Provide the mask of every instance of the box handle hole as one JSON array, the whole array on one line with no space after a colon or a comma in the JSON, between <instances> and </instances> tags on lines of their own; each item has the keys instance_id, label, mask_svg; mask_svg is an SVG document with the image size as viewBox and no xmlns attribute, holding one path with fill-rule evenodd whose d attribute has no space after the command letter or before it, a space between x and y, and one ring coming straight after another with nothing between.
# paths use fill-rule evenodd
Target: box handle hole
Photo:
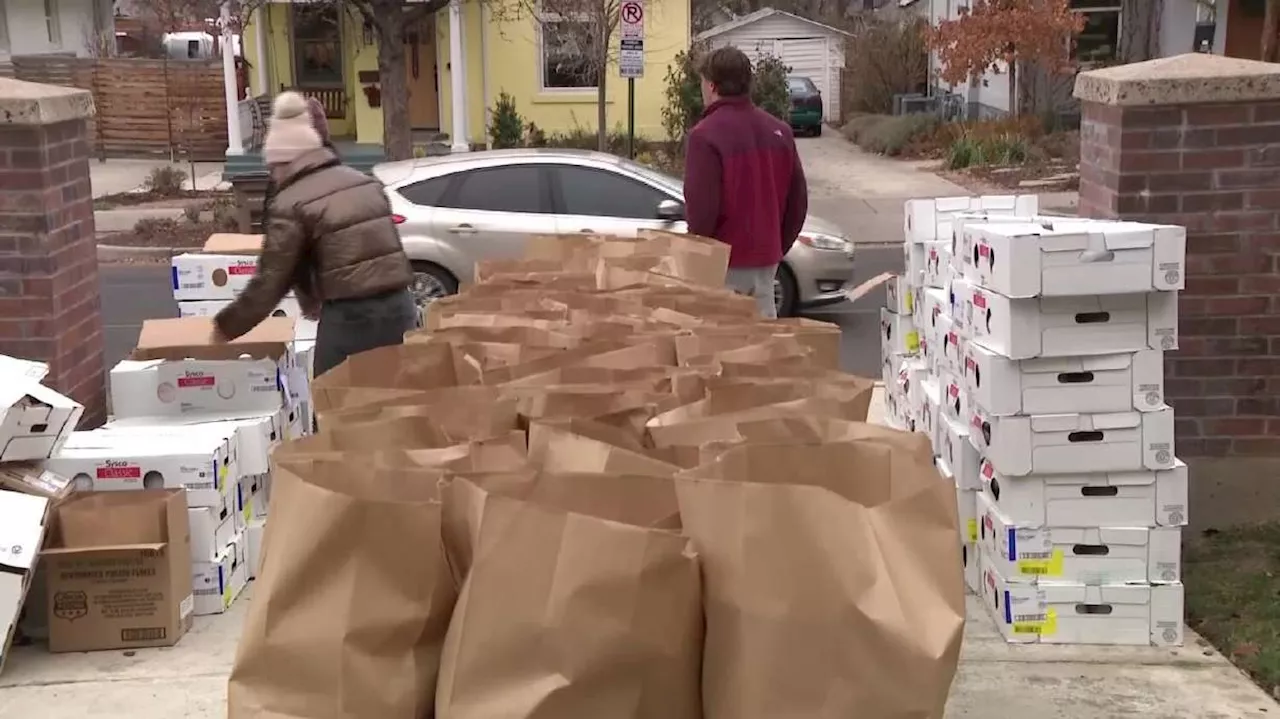
<instances>
[{"instance_id":1,"label":"box handle hole","mask_svg":"<svg viewBox=\"0 0 1280 719\"><path fill-rule=\"evenodd\" d=\"M1104 433L1100 431L1077 431L1069 433L1068 437L1068 441L1073 443L1090 442L1098 442L1104 440Z\"/></svg>"},{"instance_id":2,"label":"box handle hole","mask_svg":"<svg viewBox=\"0 0 1280 719\"><path fill-rule=\"evenodd\" d=\"M1077 324L1097 324L1109 322L1111 313L1103 311L1095 312L1076 313L1075 320Z\"/></svg>"},{"instance_id":3,"label":"box handle hole","mask_svg":"<svg viewBox=\"0 0 1280 719\"><path fill-rule=\"evenodd\" d=\"M1060 373L1057 378L1059 383L1066 384L1080 384L1093 382L1095 378L1094 373L1089 371L1071 372Z\"/></svg>"}]
</instances>

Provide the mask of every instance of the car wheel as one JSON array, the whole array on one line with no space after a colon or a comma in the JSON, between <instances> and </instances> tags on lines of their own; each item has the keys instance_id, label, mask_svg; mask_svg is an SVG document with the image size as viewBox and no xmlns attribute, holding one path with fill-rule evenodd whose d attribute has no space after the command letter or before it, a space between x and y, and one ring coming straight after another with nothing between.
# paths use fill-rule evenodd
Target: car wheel
<instances>
[{"instance_id":1,"label":"car wheel","mask_svg":"<svg viewBox=\"0 0 1280 719\"><path fill-rule=\"evenodd\" d=\"M818 123L812 130L812 136L817 137L821 136L823 128L822 123Z\"/></svg>"},{"instance_id":2,"label":"car wheel","mask_svg":"<svg viewBox=\"0 0 1280 719\"><path fill-rule=\"evenodd\" d=\"M414 278L411 288L414 299L420 310L424 310L431 302L456 293L458 289L458 281L449 271L431 262L412 262Z\"/></svg>"},{"instance_id":3,"label":"car wheel","mask_svg":"<svg viewBox=\"0 0 1280 719\"><path fill-rule=\"evenodd\" d=\"M797 283L792 272L785 264L780 264L775 277L774 286L775 302L777 309L777 313L780 318L794 316L798 299Z\"/></svg>"}]
</instances>

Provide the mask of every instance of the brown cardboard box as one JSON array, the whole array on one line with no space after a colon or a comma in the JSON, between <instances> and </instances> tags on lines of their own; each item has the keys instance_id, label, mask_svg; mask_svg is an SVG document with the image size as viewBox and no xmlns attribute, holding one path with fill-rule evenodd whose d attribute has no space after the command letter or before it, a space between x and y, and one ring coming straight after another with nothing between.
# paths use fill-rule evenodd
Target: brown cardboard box
<instances>
[{"instance_id":1,"label":"brown cardboard box","mask_svg":"<svg viewBox=\"0 0 1280 719\"><path fill-rule=\"evenodd\" d=\"M166 646L174 645L191 626L193 607L190 541L186 500L183 490L78 493L55 509L53 528L42 557L48 570L49 643L51 652L60 652Z\"/></svg>"}]
</instances>

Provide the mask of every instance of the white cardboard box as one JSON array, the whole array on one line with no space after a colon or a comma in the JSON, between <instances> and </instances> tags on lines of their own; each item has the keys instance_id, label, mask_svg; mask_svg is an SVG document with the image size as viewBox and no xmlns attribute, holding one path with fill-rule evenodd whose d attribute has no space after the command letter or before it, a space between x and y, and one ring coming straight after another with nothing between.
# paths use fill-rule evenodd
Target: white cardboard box
<instances>
[{"instance_id":1,"label":"white cardboard box","mask_svg":"<svg viewBox=\"0 0 1280 719\"><path fill-rule=\"evenodd\" d=\"M914 296L910 283L905 275L897 275L885 283L886 293L886 306L889 311L898 314L911 316L914 312Z\"/></svg>"},{"instance_id":2,"label":"white cardboard box","mask_svg":"<svg viewBox=\"0 0 1280 719\"><path fill-rule=\"evenodd\" d=\"M980 213L1022 216L1034 216L1038 211L1038 197L1034 195L988 195L976 197L966 196L906 200L904 207L904 236L909 244L945 240L950 242L953 230L952 221L957 215L969 213Z\"/></svg>"},{"instance_id":3,"label":"white cardboard box","mask_svg":"<svg viewBox=\"0 0 1280 719\"><path fill-rule=\"evenodd\" d=\"M964 355L968 342L957 329L954 320L949 313L945 313L939 317L938 323L940 351L940 364L948 371L963 376Z\"/></svg>"},{"instance_id":4,"label":"white cardboard box","mask_svg":"<svg viewBox=\"0 0 1280 719\"><path fill-rule=\"evenodd\" d=\"M923 433L928 437L936 455L939 444L939 418L941 414L940 399L940 390L936 376L926 375L920 379L920 391L917 396L919 404L917 405L915 414L918 419L916 431Z\"/></svg>"},{"instance_id":5,"label":"white cardboard box","mask_svg":"<svg viewBox=\"0 0 1280 719\"><path fill-rule=\"evenodd\" d=\"M938 241L926 243L925 270L923 282L924 286L930 288L943 288L951 273L951 243L943 238Z\"/></svg>"},{"instance_id":6,"label":"white cardboard box","mask_svg":"<svg viewBox=\"0 0 1280 719\"><path fill-rule=\"evenodd\" d=\"M1056 526L1147 527L1186 525L1188 516L1188 478L1186 465L1179 460L1171 470L1095 473L1038 475L1011 477L1000 474L989 461L982 461L980 472L984 491L1002 515L1017 525L1035 527Z\"/></svg>"},{"instance_id":7,"label":"white cardboard box","mask_svg":"<svg viewBox=\"0 0 1280 719\"><path fill-rule=\"evenodd\" d=\"M211 562L229 546L238 532L238 527L235 494L228 494L220 507L188 507L188 515L191 537L191 554L193 562Z\"/></svg>"},{"instance_id":8,"label":"white cardboard box","mask_svg":"<svg viewBox=\"0 0 1280 719\"><path fill-rule=\"evenodd\" d=\"M982 455L1002 474L1013 476L1040 474L1126 471L1172 469L1176 461L1174 454L1174 411L1168 407L1152 412L1088 413L995 417L974 404L971 408L970 440Z\"/></svg>"},{"instance_id":9,"label":"white cardboard box","mask_svg":"<svg viewBox=\"0 0 1280 719\"><path fill-rule=\"evenodd\" d=\"M964 338L969 339L973 336L970 319L973 315L972 304L972 285L962 277L954 276L949 280L946 289L948 304L948 313L952 322L952 329Z\"/></svg>"},{"instance_id":10,"label":"white cardboard box","mask_svg":"<svg viewBox=\"0 0 1280 719\"><path fill-rule=\"evenodd\" d=\"M1184 264L1187 231L1183 227L1124 222L1073 221L1068 219L1045 224L968 224L963 229L976 259L969 277L976 285L1009 297L1024 298L1046 296L1102 295L1181 290L1185 285Z\"/></svg>"},{"instance_id":11,"label":"white cardboard box","mask_svg":"<svg viewBox=\"0 0 1280 719\"><path fill-rule=\"evenodd\" d=\"M1095 585L1116 584L1172 583L1181 581L1181 529L1176 527L1020 527L1004 516L985 492L978 492L977 497L979 541L997 573L1010 583L1065 582Z\"/></svg>"},{"instance_id":12,"label":"white cardboard box","mask_svg":"<svg viewBox=\"0 0 1280 719\"><path fill-rule=\"evenodd\" d=\"M287 317L295 321L295 335L296 339L315 340L318 322L304 317L300 305L295 297L285 297L272 313L272 317ZM233 301L232 300L191 300L178 302L179 313L181 317L212 317Z\"/></svg>"},{"instance_id":13,"label":"white cardboard box","mask_svg":"<svg viewBox=\"0 0 1280 719\"><path fill-rule=\"evenodd\" d=\"M244 336L231 343L212 343L213 321L203 317L144 321L135 353L111 369L109 384L114 415L120 418L165 416L196 413L265 413L274 411L284 405L289 394L287 384L294 362L291 347L294 329L292 321L286 318L269 318Z\"/></svg>"},{"instance_id":14,"label":"white cardboard box","mask_svg":"<svg viewBox=\"0 0 1280 719\"><path fill-rule=\"evenodd\" d=\"M1183 619L1184 589L1181 583L1157 585L1108 585L1094 586L1072 583L1015 584L1005 581L982 552L980 590L981 598L1005 639L1011 643L1078 644L1146 646L1182 646L1184 639Z\"/></svg>"},{"instance_id":15,"label":"white cardboard box","mask_svg":"<svg viewBox=\"0 0 1280 719\"><path fill-rule=\"evenodd\" d=\"M943 414L962 423L970 416L970 406L969 395L959 375L951 372L944 372L941 377Z\"/></svg>"},{"instance_id":16,"label":"white cardboard box","mask_svg":"<svg viewBox=\"0 0 1280 719\"><path fill-rule=\"evenodd\" d=\"M84 410L82 405L40 384L48 370L47 365L0 355L0 462L39 460L45 459L55 453L68 434L72 432L79 422Z\"/></svg>"},{"instance_id":17,"label":"white cardboard box","mask_svg":"<svg viewBox=\"0 0 1280 719\"><path fill-rule=\"evenodd\" d=\"M45 533L50 502L44 497L0 489L0 584L0 672L4 667L11 640L33 577Z\"/></svg>"},{"instance_id":18,"label":"white cardboard box","mask_svg":"<svg viewBox=\"0 0 1280 719\"><path fill-rule=\"evenodd\" d=\"M268 511L270 475L260 475L243 479L239 486L237 504L242 528L256 519L266 518Z\"/></svg>"},{"instance_id":19,"label":"white cardboard box","mask_svg":"<svg viewBox=\"0 0 1280 719\"><path fill-rule=\"evenodd\" d=\"M191 414L174 417L141 417L113 420L102 429L138 435L165 435L204 432L226 436L234 441L233 460L237 470L233 479L270 472L270 453L285 437L287 426L286 410L282 408L270 413Z\"/></svg>"},{"instance_id":20,"label":"white cardboard box","mask_svg":"<svg viewBox=\"0 0 1280 719\"><path fill-rule=\"evenodd\" d=\"M889 312L887 308L881 308L881 340L891 352L899 354L916 354L919 350L920 338L911 316L897 314Z\"/></svg>"},{"instance_id":21,"label":"white cardboard box","mask_svg":"<svg viewBox=\"0 0 1280 719\"><path fill-rule=\"evenodd\" d=\"M938 288L930 287L924 289L922 295L924 307L918 326L924 336L934 339L941 339L941 329L946 323L944 319L949 315L949 304L947 290Z\"/></svg>"},{"instance_id":22,"label":"white cardboard box","mask_svg":"<svg viewBox=\"0 0 1280 719\"><path fill-rule=\"evenodd\" d=\"M964 569L964 577L966 586L969 591L976 595L980 594L981 572L980 550L975 543L963 543L961 547L962 553L962 562Z\"/></svg>"},{"instance_id":23,"label":"white cardboard box","mask_svg":"<svg viewBox=\"0 0 1280 719\"><path fill-rule=\"evenodd\" d=\"M992 224L1016 224L1039 223L1043 220L1034 214L1029 215L977 212L956 214L951 221L951 241L950 254L953 275L970 278L975 276L972 268L976 260L967 230L970 226Z\"/></svg>"},{"instance_id":24,"label":"white cardboard box","mask_svg":"<svg viewBox=\"0 0 1280 719\"><path fill-rule=\"evenodd\" d=\"M246 529L247 552L246 553L249 578L254 579L258 578L262 559L262 544L265 532L266 519L255 519Z\"/></svg>"},{"instance_id":25,"label":"white cardboard box","mask_svg":"<svg viewBox=\"0 0 1280 719\"><path fill-rule=\"evenodd\" d=\"M194 614L198 616L220 614L226 612L248 582L248 567L245 534L239 534L213 561L192 562L193 593L195 604Z\"/></svg>"},{"instance_id":26,"label":"white cardboard box","mask_svg":"<svg viewBox=\"0 0 1280 719\"><path fill-rule=\"evenodd\" d=\"M922 286L926 269L926 250L924 244L907 241L904 245L904 272L910 285L914 287Z\"/></svg>"},{"instance_id":27,"label":"white cardboard box","mask_svg":"<svg viewBox=\"0 0 1280 719\"><path fill-rule=\"evenodd\" d=\"M144 437L133 437L96 431L73 434L58 456L47 460L48 469L72 480L79 491L122 491L144 489L185 489L188 507L221 506L235 482L230 477L231 469L227 441L212 435L194 435L184 438L166 438L164 442L149 441ZM96 435L82 443L75 441L78 435Z\"/></svg>"},{"instance_id":28,"label":"white cardboard box","mask_svg":"<svg viewBox=\"0 0 1280 719\"><path fill-rule=\"evenodd\" d=\"M935 462L940 474L945 481L955 486L960 535L961 543L968 543L977 542L979 533L978 528L976 495L978 491L961 487L953 471L940 456Z\"/></svg>"},{"instance_id":29,"label":"white cardboard box","mask_svg":"<svg viewBox=\"0 0 1280 719\"><path fill-rule=\"evenodd\" d=\"M1018 299L970 286L961 322L974 342L1011 359L1124 353L1143 349L1172 350L1178 348L1177 292L1119 295L1090 295Z\"/></svg>"},{"instance_id":30,"label":"white cardboard box","mask_svg":"<svg viewBox=\"0 0 1280 719\"><path fill-rule=\"evenodd\" d=\"M1100 412L1154 411L1164 407L1163 352L1151 349L1121 354L1011 360L974 342L966 347L963 365L964 384L975 404L992 416Z\"/></svg>"},{"instance_id":31,"label":"white cardboard box","mask_svg":"<svg viewBox=\"0 0 1280 719\"><path fill-rule=\"evenodd\" d=\"M940 435L939 459L944 461L955 477L957 484L963 489L974 491L982 488L979 474L982 461L977 449L968 438L968 430L965 424L949 417L944 412L939 425Z\"/></svg>"}]
</instances>

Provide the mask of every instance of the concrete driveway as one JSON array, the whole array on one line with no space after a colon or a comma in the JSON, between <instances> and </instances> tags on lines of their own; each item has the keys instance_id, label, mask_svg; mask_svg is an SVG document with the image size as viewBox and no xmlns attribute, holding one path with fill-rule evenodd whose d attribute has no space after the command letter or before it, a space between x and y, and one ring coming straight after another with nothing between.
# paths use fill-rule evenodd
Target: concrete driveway
<instances>
[{"instance_id":1,"label":"concrete driveway","mask_svg":"<svg viewBox=\"0 0 1280 719\"><path fill-rule=\"evenodd\" d=\"M828 128L822 136L814 138L797 138L797 147L803 163L810 190L810 213L833 222L850 232L852 241L860 243L902 243L903 201L907 199L946 196L969 196L971 191L907 163L864 152L838 134L836 130Z\"/></svg>"}]
</instances>

